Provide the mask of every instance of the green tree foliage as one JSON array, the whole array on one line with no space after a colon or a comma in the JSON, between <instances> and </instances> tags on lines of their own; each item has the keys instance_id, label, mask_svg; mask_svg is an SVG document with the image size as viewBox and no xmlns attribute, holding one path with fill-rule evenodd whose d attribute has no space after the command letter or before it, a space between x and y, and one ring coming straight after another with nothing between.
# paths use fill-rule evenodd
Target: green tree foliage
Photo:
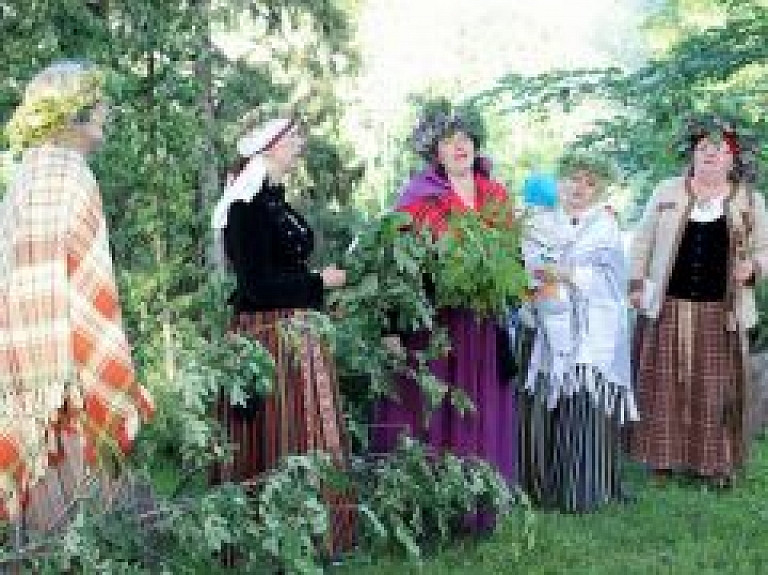
<instances>
[{"instance_id":1,"label":"green tree foliage","mask_svg":"<svg viewBox=\"0 0 768 575\"><path fill-rule=\"evenodd\" d=\"M511 74L501 79L494 87L475 96L477 102L508 118L539 116L545 123L550 116L577 115L597 108L602 111L571 137L564 138L563 145L592 149L613 158L628 176L635 202L625 216L631 220L637 217L653 187L659 180L680 173L683 169L678 137L684 118L692 112L712 111L732 117L758 144L755 157L758 170L753 188L764 194L768 189L765 167L768 160L768 120L764 117L768 97L768 43L768 5L760 0L668 0L660 11L648 19L647 30L655 43L655 55L646 64L630 72L614 69L557 71L533 77ZM762 285L758 290L759 304L765 317L768 310L768 294ZM758 332L760 343L768 342L768 328L764 319Z\"/></svg>"},{"instance_id":2,"label":"green tree foliage","mask_svg":"<svg viewBox=\"0 0 768 575\"><path fill-rule=\"evenodd\" d=\"M19 100L26 79L57 58L88 58L116 72L112 88L113 118L107 143L94 162L105 199L126 324L134 343L141 379L149 383L162 404L165 390L177 387L171 382L181 376L179 345L189 345L193 334L201 334L212 346L224 333L226 321L226 289L210 283L206 260L210 211L233 160L237 120L247 111L264 103L307 97L304 111L314 132L310 144L313 155L296 185L311 190L322 206L331 198L346 201L359 170L341 140L337 127L340 111L334 87L339 72L353 72L355 64L350 23L355 3L347 0L259 2L205 0L183 1L78 0L14 2L0 1L0 27L4 37L0 51L0 120L6 120ZM255 46L267 48L262 57L246 54L234 60L213 44L213 34L245 28Z\"/></svg>"},{"instance_id":3,"label":"green tree foliage","mask_svg":"<svg viewBox=\"0 0 768 575\"><path fill-rule=\"evenodd\" d=\"M629 73L616 69L557 71L533 77L512 74L503 78L492 88L476 96L478 102L508 114L541 114L545 119L549 114L576 113L590 107L603 106L605 113L590 123L574 141L563 143L602 151L613 158L632 177L641 202L655 182L681 170L681 161L676 152L675 139L685 115L702 110L727 110L740 119L762 145L758 160L763 165L768 157L768 123L764 118L764 108L768 95L768 70L765 65L768 49L764 40L768 31L768 8L762 3L750 0L727 0L698 3L680 0L669 3L662 14L674 13L679 23L689 23L674 30L683 32L666 38L664 49L642 67ZM648 22L650 30L668 29L665 19L658 14ZM692 18L689 8L694 4L698 17ZM762 180L757 187L765 187Z\"/></svg>"}]
</instances>

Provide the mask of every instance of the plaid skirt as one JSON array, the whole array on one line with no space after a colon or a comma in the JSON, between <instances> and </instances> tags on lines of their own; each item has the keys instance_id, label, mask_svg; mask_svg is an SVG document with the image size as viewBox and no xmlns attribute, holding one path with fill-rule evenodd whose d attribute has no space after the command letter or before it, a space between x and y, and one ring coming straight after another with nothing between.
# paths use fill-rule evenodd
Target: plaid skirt
<instances>
[{"instance_id":1,"label":"plaid skirt","mask_svg":"<svg viewBox=\"0 0 768 575\"><path fill-rule=\"evenodd\" d=\"M272 354L276 365L274 390L270 395L250 399L246 407L232 406L225 397L217 405L217 417L224 426L229 440L236 448L231 462L216 465L213 471L213 482L232 481L241 482L254 480L277 466L283 456L319 451L329 454L340 467L344 467L348 451L342 410L332 360L326 346L306 331L289 345L281 333L281 324L295 320L301 321L301 310L279 310L263 312L241 313L232 321L231 331L252 335ZM349 497L326 489L325 497L331 511L331 532L327 548L333 554L353 546L355 526L353 504Z\"/></svg>"},{"instance_id":2,"label":"plaid skirt","mask_svg":"<svg viewBox=\"0 0 768 575\"><path fill-rule=\"evenodd\" d=\"M630 442L632 457L656 470L674 470L690 472L706 477L729 476L743 464L746 455L745 428L746 375L743 362L743 334L727 331L727 310L724 302L695 302L668 298L664 301L658 321L642 323L637 334L637 384L636 394L641 420L633 425Z\"/></svg>"}]
</instances>

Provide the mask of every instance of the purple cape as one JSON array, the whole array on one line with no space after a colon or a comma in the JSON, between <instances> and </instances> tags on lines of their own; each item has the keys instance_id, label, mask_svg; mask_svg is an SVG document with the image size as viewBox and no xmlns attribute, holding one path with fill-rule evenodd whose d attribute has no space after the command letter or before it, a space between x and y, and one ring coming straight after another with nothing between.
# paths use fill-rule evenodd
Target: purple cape
<instances>
[{"instance_id":1,"label":"purple cape","mask_svg":"<svg viewBox=\"0 0 768 575\"><path fill-rule=\"evenodd\" d=\"M441 176L437 171L434 165L429 165L423 170L415 175L402 187L394 207L395 211L403 208L403 207L422 200L429 197L434 198L438 198L451 191L451 185L447 178ZM482 171L490 175L492 167L492 163L490 159L484 156L479 156L476 160L477 167Z\"/></svg>"},{"instance_id":2,"label":"purple cape","mask_svg":"<svg viewBox=\"0 0 768 575\"><path fill-rule=\"evenodd\" d=\"M395 209L399 210L406 206L425 199L429 197L438 198L451 191L450 182L446 179L441 177L433 166L429 166L414 176L402 187L395 205Z\"/></svg>"}]
</instances>

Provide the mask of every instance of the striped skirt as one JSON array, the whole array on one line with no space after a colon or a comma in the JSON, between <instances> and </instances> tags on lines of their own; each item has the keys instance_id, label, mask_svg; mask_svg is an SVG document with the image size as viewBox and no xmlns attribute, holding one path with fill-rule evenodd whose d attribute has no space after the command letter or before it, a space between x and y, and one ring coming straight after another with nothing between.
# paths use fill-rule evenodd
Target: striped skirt
<instances>
[{"instance_id":1,"label":"striped skirt","mask_svg":"<svg viewBox=\"0 0 768 575\"><path fill-rule=\"evenodd\" d=\"M327 349L320 341L304 330L297 341L286 342L281 330L282 323L294 320L301 321L301 312L292 310L240 313L233 321L232 331L252 335L273 355L276 368L276 379L273 392L267 396L250 398L246 407L233 406L225 399L219 402L216 415L225 427L229 441L236 448L231 462L217 465L213 471L213 482L231 481L242 482L258 479L262 474L276 467L283 456L319 451L329 454L340 467L344 466L348 450L341 404L331 358ZM333 554L351 548L354 542L355 522L352 502L348 497L326 489L325 496L331 512L332 532L329 537L328 550Z\"/></svg>"},{"instance_id":2,"label":"striped skirt","mask_svg":"<svg viewBox=\"0 0 768 575\"><path fill-rule=\"evenodd\" d=\"M631 452L634 458L656 470L673 470L691 472L704 477L728 477L744 463L746 452L744 419L745 415L746 377L743 361L743 334L727 331L727 310L723 302L695 302L666 298L657 321L644 323L637 336L637 398L642 420L634 424L631 436Z\"/></svg>"},{"instance_id":3,"label":"striped skirt","mask_svg":"<svg viewBox=\"0 0 768 575\"><path fill-rule=\"evenodd\" d=\"M620 407L615 408L612 414L606 412L607 397L596 397L585 389L570 396L561 396L553 410L547 406L547 379L540 376L535 394L521 389L519 400L520 425L519 429L520 485L536 503L545 507L558 508L566 512L591 512L606 503L619 497L621 488L620 477L621 428L619 422ZM522 373L527 373L531 346L523 341L524 355L521 359ZM607 385L601 385L601 377L597 376L597 394L607 393ZM533 340L534 330L526 330L521 337L529 342ZM616 406L622 405L624 400L618 396Z\"/></svg>"}]
</instances>

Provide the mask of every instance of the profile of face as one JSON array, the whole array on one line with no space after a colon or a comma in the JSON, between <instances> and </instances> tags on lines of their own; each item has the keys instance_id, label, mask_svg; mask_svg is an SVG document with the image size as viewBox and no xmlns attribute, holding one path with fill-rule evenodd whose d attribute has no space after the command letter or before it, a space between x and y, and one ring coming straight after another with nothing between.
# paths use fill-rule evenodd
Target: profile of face
<instances>
[{"instance_id":1,"label":"profile of face","mask_svg":"<svg viewBox=\"0 0 768 575\"><path fill-rule=\"evenodd\" d=\"M722 138L718 140L707 136L698 141L693 150L693 173L700 177L725 178L731 170L733 166L733 154L730 149L726 140Z\"/></svg>"},{"instance_id":2,"label":"profile of face","mask_svg":"<svg viewBox=\"0 0 768 575\"><path fill-rule=\"evenodd\" d=\"M77 123L76 130L84 148L89 151L98 148L104 141L105 126L107 122L109 113L109 108L107 104L100 102L91 108L89 114L81 121Z\"/></svg>"},{"instance_id":3,"label":"profile of face","mask_svg":"<svg viewBox=\"0 0 768 575\"><path fill-rule=\"evenodd\" d=\"M451 135L440 140L437 145L437 161L442 165L449 176L454 176L458 177L465 176L470 173L475 159L475 147L473 141L466 132L458 131Z\"/></svg>"},{"instance_id":4,"label":"profile of face","mask_svg":"<svg viewBox=\"0 0 768 575\"><path fill-rule=\"evenodd\" d=\"M598 191L598 183L596 178L589 172L585 170L578 170L560 181L558 185L558 191L562 205L568 209L574 211L583 211L590 207L596 198Z\"/></svg>"},{"instance_id":5,"label":"profile of face","mask_svg":"<svg viewBox=\"0 0 768 575\"><path fill-rule=\"evenodd\" d=\"M305 148L307 139L304 128L301 124L295 124L292 128L276 141L271 147L264 151L264 155L268 158L279 172L284 173L289 171L296 166L298 160L302 154Z\"/></svg>"}]
</instances>

